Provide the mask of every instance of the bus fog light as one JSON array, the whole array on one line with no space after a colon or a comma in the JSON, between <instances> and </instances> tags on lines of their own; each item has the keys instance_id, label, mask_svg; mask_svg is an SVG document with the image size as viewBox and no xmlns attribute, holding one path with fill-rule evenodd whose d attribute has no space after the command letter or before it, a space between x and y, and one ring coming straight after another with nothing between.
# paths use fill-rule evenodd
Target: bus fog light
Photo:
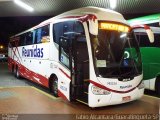
<instances>
[{"instance_id":1,"label":"bus fog light","mask_svg":"<svg viewBox=\"0 0 160 120\"><path fill-rule=\"evenodd\" d=\"M98 87L93 85L92 88L92 93L96 95L107 95L111 94L111 92L100 88Z\"/></svg>"},{"instance_id":2,"label":"bus fog light","mask_svg":"<svg viewBox=\"0 0 160 120\"><path fill-rule=\"evenodd\" d=\"M145 87L144 82L143 80L140 85L139 84L138 89L143 89Z\"/></svg>"}]
</instances>

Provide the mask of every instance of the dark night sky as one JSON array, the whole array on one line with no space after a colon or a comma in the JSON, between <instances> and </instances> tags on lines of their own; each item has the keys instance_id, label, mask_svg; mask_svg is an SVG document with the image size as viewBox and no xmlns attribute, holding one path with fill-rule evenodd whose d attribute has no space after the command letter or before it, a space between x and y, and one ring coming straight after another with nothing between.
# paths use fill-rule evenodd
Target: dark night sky
<instances>
[{"instance_id":1,"label":"dark night sky","mask_svg":"<svg viewBox=\"0 0 160 120\"><path fill-rule=\"evenodd\" d=\"M9 37L11 37L13 35L23 31L32 27L38 24L43 21L48 19L52 17L51 16L43 17L45 16L38 17L32 16L34 17L0 17L0 45L3 45L8 46ZM129 19L137 17L147 15L145 14L133 14L131 15L127 14L129 15L124 15L125 17L125 19Z\"/></svg>"},{"instance_id":2,"label":"dark night sky","mask_svg":"<svg viewBox=\"0 0 160 120\"><path fill-rule=\"evenodd\" d=\"M2 44L6 46L7 46L10 35L11 36L18 33L30 28L49 18L51 17L1 17L0 20L0 45L2 45Z\"/></svg>"}]
</instances>

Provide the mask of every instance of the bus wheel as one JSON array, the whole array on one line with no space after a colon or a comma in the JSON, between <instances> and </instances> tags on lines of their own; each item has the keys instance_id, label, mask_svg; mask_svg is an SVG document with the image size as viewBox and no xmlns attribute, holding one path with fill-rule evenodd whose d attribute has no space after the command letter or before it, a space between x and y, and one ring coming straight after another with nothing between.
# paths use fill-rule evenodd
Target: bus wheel
<instances>
[{"instance_id":1,"label":"bus wheel","mask_svg":"<svg viewBox=\"0 0 160 120\"><path fill-rule=\"evenodd\" d=\"M50 86L51 88L50 87L51 91L55 97L58 97L58 78L55 76L51 76L50 81L51 79L51 84Z\"/></svg>"},{"instance_id":2,"label":"bus wheel","mask_svg":"<svg viewBox=\"0 0 160 120\"><path fill-rule=\"evenodd\" d=\"M20 76L18 67L16 67L15 76L16 78L20 79Z\"/></svg>"},{"instance_id":3,"label":"bus wheel","mask_svg":"<svg viewBox=\"0 0 160 120\"><path fill-rule=\"evenodd\" d=\"M156 79L156 91L160 97L160 77L159 75Z\"/></svg>"}]
</instances>

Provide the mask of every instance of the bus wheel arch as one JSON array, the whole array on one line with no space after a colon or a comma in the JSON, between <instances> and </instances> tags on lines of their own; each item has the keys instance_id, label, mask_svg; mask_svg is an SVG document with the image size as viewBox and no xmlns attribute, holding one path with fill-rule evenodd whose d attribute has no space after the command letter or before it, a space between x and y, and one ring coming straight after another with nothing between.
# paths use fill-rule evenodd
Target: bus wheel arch
<instances>
[{"instance_id":1,"label":"bus wheel arch","mask_svg":"<svg viewBox=\"0 0 160 120\"><path fill-rule=\"evenodd\" d=\"M50 92L52 92L55 97L58 97L58 78L55 74L51 74L51 76L49 78L49 88Z\"/></svg>"},{"instance_id":2,"label":"bus wheel arch","mask_svg":"<svg viewBox=\"0 0 160 120\"><path fill-rule=\"evenodd\" d=\"M156 77L155 88L155 89L159 96L160 94L160 74Z\"/></svg>"}]
</instances>

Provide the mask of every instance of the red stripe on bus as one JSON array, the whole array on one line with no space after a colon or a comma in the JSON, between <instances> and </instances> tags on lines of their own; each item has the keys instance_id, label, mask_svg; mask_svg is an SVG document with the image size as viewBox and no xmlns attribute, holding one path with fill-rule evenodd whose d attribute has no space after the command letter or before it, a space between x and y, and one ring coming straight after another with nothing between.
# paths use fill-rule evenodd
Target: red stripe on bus
<instances>
[{"instance_id":1,"label":"red stripe on bus","mask_svg":"<svg viewBox=\"0 0 160 120\"><path fill-rule=\"evenodd\" d=\"M25 78L32 81L44 86L48 88L49 87L48 82L48 78L45 77L41 75L30 70L21 64L17 62L11 58L8 58L11 64L10 64L9 68L10 67L12 67L11 63L12 64L14 65L14 69L16 64L17 65L19 70L20 75ZM9 69L11 70L12 68Z\"/></svg>"},{"instance_id":2,"label":"red stripe on bus","mask_svg":"<svg viewBox=\"0 0 160 120\"><path fill-rule=\"evenodd\" d=\"M73 18L78 19L81 20L79 21L86 22L88 20L93 20L94 22L97 18L96 15L92 14L86 14L88 15L78 16L72 16L62 17L65 18L69 18L67 19L71 18L75 19Z\"/></svg>"},{"instance_id":3,"label":"red stripe on bus","mask_svg":"<svg viewBox=\"0 0 160 120\"><path fill-rule=\"evenodd\" d=\"M64 99L65 100L69 101L65 95L59 90L58 91L58 96Z\"/></svg>"},{"instance_id":4,"label":"red stripe on bus","mask_svg":"<svg viewBox=\"0 0 160 120\"><path fill-rule=\"evenodd\" d=\"M117 93L121 93L121 94L130 92L137 88L137 86L138 86L142 83L140 82L136 87L135 87L129 90L125 91L119 91L108 88L107 87L95 82L91 80L90 79L90 83L94 84L96 86L105 90L106 90Z\"/></svg>"},{"instance_id":5,"label":"red stripe on bus","mask_svg":"<svg viewBox=\"0 0 160 120\"><path fill-rule=\"evenodd\" d=\"M9 67L13 67L10 65L14 63L14 65L17 64L19 69L20 75L25 78L32 81L37 83L46 87L50 87L48 85L48 79L47 78L43 76L28 69L24 66L20 64L14 60L12 58L8 57L9 61L9 65L10 63ZM63 98L64 100L68 100L69 101L65 95L59 90L58 91L58 96ZM35 80L38 79L39 79L39 81ZM43 84L40 84L41 83Z\"/></svg>"},{"instance_id":6,"label":"red stripe on bus","mask_svg":"<svg viewBox=\"0 0 160 120\"><path fill-rule=\"evenodd\" d=\"M71 80L71 77L65 72L60 68L59 69L65 76Z\"/></svg>"}]
</instances>

